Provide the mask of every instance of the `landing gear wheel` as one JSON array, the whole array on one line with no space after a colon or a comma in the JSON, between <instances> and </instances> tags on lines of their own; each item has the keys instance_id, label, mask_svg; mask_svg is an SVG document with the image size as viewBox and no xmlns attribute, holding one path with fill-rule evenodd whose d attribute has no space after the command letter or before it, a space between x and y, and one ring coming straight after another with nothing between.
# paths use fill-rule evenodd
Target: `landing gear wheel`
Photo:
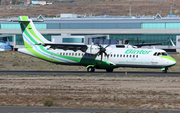
<instances>
[{"instance_id":1,"label":"landing gear wheel","mask_svg":"<svg viewBox=\"0 0 180 113\"><path fill-rule=\"evenodd\" d=\"M106 72L113 72L113 69L106 69Z\"/></svg>"},{"instance_id":2,"label":"landing gear wheel","mask_svg":"<svg viewBox=\"0 0 180 113\"><path fill-rule=\"evenodd\" d=\"M95 68L93 67L88 67L87 70L87 72L94 72L95 70Z\"/></svg>"},{"instance_id":3,"label":"landing gear wheel","mask_svg":"<svg viewBox=\"0 0 180 113\"><path fill-rule=\"evenodd\" d=\"M161 72L166 73L167 73L167 70L164 70Z\"/></svg>"},{"instance_id":4,"label":"landing gear wheel","mask_svg":"<svg viewBox=\"0 0 180 113\"><path fill-rule=\"evenodd\" d=\"M167 73L168 68L166 66L165 70L162 70L163 73Z\"/></svg>"}]
</instances>

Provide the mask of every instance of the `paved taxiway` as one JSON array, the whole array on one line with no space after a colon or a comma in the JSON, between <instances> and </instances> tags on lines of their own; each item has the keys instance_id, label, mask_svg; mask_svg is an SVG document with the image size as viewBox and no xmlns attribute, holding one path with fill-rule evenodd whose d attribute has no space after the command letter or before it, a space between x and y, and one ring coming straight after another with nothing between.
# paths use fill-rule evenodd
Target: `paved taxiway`
<instances>
[{"instance_id":1,"label":"paved taxiway","mask_svg":"<svg viewBox=\"0 0 180 113\"><path fill-rule=\"evenodd\" d=\"M56 112L56 113L63 112L92 112L101 111L110 112L110 111L114 112L127 110L130 111L134 111L149 112L153 112L156 110L140 109L116 109L92 108L60 108L36 107L0 107L0 113L6 113L10 112L15 113L22 113L20 112L27 113L38 113L45 112L49 113ZM93 73L89 73L85 71L0 71L0 75L52 75L56 74L57 76L70 75L80 76L85 76L88 74L92 76L97 76L104 75L115 76L117 75L122 76L126 76L126 72L121 71L119 72L107 73L103 71L97 71ZM158 72L141 72L129 71L128 70L127 75L139 76L140 75L150 77L167 77L165 76L172 77L178 77L180 76L180 72L170 72L166 73ZM180 113L180 111L176 110L159 110L158 109L159 113Z\"/></svg>"},{"instance_id":2,"label":"paved taxiway","mask_svg":"<svg viewBox=\"0 0 180 113\"><path fill-rule=\"evenodd\" d=\"M88 75L95 76L105 75L112 76L127 76L125 75L132 76L138 76L155 77L180 77L180 72L169 72L165 73L159 72L148 72L140 71L142 72L134 71L126 71L128 72L122 71L117 71L110 73L108 73L104 71L98 71L90 73L85 71L0 71L0 75L55 75L60 76L67 75L84 76Z\"/></svg>"},{"instance_id":3,"label":"paved taxiway","mask_svg":"<svg viewBox=\"0 0 180 113\"><path fill-rule=\"evenodd\" d=\"M101 112L105 111L103 112L110 112L125 111L135 111L148 112L150 113L155 111L157 110L141 109L121 109L105 108L59 108L37 107L0 107L0 112L3 113L28 113L26 112L31 113L49 113L56 112L54 113L67 112L77 112L75 113L82 112L97 112L97 111ZM178 110L159 110L158 109L159 113L180 113L180 111Z\"/></svg>"}]
</instances>

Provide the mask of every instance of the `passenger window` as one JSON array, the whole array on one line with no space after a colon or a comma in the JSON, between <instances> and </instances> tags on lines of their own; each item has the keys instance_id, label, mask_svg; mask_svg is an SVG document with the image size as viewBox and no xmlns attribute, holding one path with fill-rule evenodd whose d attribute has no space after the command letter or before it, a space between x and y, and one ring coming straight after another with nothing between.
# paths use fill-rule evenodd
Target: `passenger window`
<instances>
[{"instance_id":1,"label":"passenger window","mask_svg":"<svg viewBox=\"0 0 180 113\"><path fill-rule=\"evenodd\" d=\"M77 56L77 53L75 53L75 56Z\"/></svg>"},{"instance_id":2,"label":"passenger window","mask_svg":"<svg viewBox=\"0 0 180 113\"><path fill-rule=\"evenodd\" d=\"M125 55L122 56L125 57Z\"/></svg>"},{"instance_id":3,"label":"passenger window","mask_svg":"<svg viewBox=\"0 0 180 113\"><path fill-rule=\"evenodd\" d=\"M125 56L128 57L128 55Z\"/></svg>"},{"instance_id":4,"label":"passenger window","mask_svg":"<svg viewBox=\"0 0 180 113\"><path fill-rule=\"evenodd\" d=\"M114 57L116 57L116 54L114 54Z\"/></svg>"},{"instance_id":5,"label":"passenger window","mask_svg":"<svg viewBox=\"0 0 180 113\"><path fill-rule=\"evenodd\" d=\"M136 55L136 58L138 58L138 55Z\"/></svg>"},{"instance_id":6,"label":"passenger window","mask_svg":"<svg viewBox=\"0 0 180 113\"><path fill-rule=\"evenodd\" d=\"M62 53L59 54L62 55Z\"/></svg>"},{"instance_id":7,"label":"passenger window","mask_svg":"<svg viewBox=\"0 0 180 113\"><path fill-rule=\"evenodd\" d=\"M117 57L119 57L119 54L117 54Z\"/></svg>"},{"instance_id":8,"label":"passenger window","mask_svg":"<svg viewBox=\"0 0 180 113\"><path fill-rule=\"evenodd\" d=\"M69 53L69 56L71 56L71 53Z\"/></svg>"},{"instance_id":9,"label":"passenger window","mask_svg":"<svg viewBox=\"0 0 180 113\"><path fill-rule=\"evenodd\" d=\"M65 53L62 54L65 55Z\"/></svg>"},{"instance_id":10,"label":"passenger window","mask_svg":"<svg viewBox=\"0 0 180 113\"><path fill-rule=\"evenodd\" d=\"M122 57L122 54L119 56Z\"/></svg>"},{"instance_id":11,"label":"passenger window","mask_svg":"<svg viewBox=\"0 0 180 113\"><path fill-rule=\"evenodd\" d=\"M135 58L135 55L133 55L133 58Z\"/></svg>"},{"instance_id":12,"label":"passenger window","mask_svg":"<svg viewBox=\"0 0 180 113\"><path fill-rule=\"evenodd\" d=\"M68 53L66 53L66 56L68 56Z\"/></svg>"},{"instance_id":13,"label":"passenger window","mask_svg":"<svg viewBox=\"0 0 180 113\"><path fill-rule=\"evenodd\" d=\"M131 58L131 54L129 57Z\"/></svg>"},{"instance_id":14,"label":"passenger window","mask_svg":"<svg viewBox=\"0 0 180 113\"><path fill-rule=\"evenodd\" d=\"M80 52L79 55L80 57Z\"/></svg>"},{"instance_id":15,"label":"passenger window","mask_svg":"<svg viewBox=\"0 0 180 113\"><path fill-rule=\"evenodd\" d=\"M112 58L112 53L111 56Z\"/></svg>"},{"instance_id":16,"label":"passenger window","mask_svg":"<svg viewBox=\"0 0 180 113\"><path fill-rule=\"evenodd\" d=\"M74 56L74 53L72 53L72 56Z\"/></svg>"},{"instance_id":17,"label":"passenger window","mask_svg":"<svg viewBox=\"0 0 180 113\"><path fill-rule=\"evenodd\" d=\"M82 52L82 57L84 55Z\"/></svg>"}]
</instances>

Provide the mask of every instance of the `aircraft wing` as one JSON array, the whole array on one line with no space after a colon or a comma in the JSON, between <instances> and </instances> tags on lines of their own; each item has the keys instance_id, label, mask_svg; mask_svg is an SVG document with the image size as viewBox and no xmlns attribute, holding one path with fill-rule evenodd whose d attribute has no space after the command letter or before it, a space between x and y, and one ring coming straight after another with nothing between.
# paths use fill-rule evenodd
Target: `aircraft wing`
<instances>
[{"instance_id":1,"label":"aircraft wing","mask_svg":"<svg viewBox=\"0 0 180 113\"><path fill-rule=\"evenodd\" d=\"M35 45L49 46L51 47L49 48L57 49L70 50L74 50L75 51L80 50L84 51L83 52L87 50L88 46L83 44L63 44L49 43L39 43Z\"/></svg>"},{"instance_id":2,"label":"aircraft wing","mask_svg":"<svg viewBox=\"0 0 180 113\"><path fill-rule=\"evenodd\" d=\"M6 20L9 22L30 22L28 19L27 21L21 20ZM44 22L44 20L31 20L34 22Z\"/></svg>"},{"instance_id":3,"label":"aircraft wing","mask_svg":"<svg viewBox=\"0 0 180 113\"><path fill-rule=\"evenodd\" d=\"M132 46L142 47L143 46L147 46L158 45L162 45L164 43L146 43L144 44L135 44Z\"/></svg>"}]
</instances>

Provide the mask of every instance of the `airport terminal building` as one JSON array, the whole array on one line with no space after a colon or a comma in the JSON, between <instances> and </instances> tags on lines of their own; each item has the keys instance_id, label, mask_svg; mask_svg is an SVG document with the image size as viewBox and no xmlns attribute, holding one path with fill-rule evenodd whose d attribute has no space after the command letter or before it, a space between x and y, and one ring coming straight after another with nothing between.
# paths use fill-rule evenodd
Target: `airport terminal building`
<instances>
[{"instance_id":1,"label":"airport terminal building","mask_svg":"<svg viewBox=\"0 0 180 113\"><path fill-rule=\"evenodd\" d=\"M97 35L104 36L102 35L108 36L109 39L119 40L123 40L125 39L130 40L130 44L134 44L141 43L146 39L146 43L157 43L162 42L164 46L168 46L168 38L172 39L175 45L176 43L176 39L177 35L180 35L180 17L162 17L158 14L154 17L114 17L110 16L88 17L79 17L75 14L65 14L58 18L43 18L41 15L37 18L30 18L34 20L37 19L42 19L45 21L41 22L34 23L38 31L43 34L44 37L51 41L52 41L52 37L61 35L68 34L66 38L69 37L69 39L64 40L61 42L66 41L66 43L80 43L84 41L84 39L82 39L82 40L78 38L77 39L70 37L73 36ZM7 18L9 19L1 19L0 22L0 34L3 36L7 35L9 38L11 43L16 44L13 46L20 47L24 44L19 23L15 22L16 23L7 21L12 18ZM1 40L4 38L0 36ZM91 42L86 42L89 43Z\"/></svg>"}]
</instances>

